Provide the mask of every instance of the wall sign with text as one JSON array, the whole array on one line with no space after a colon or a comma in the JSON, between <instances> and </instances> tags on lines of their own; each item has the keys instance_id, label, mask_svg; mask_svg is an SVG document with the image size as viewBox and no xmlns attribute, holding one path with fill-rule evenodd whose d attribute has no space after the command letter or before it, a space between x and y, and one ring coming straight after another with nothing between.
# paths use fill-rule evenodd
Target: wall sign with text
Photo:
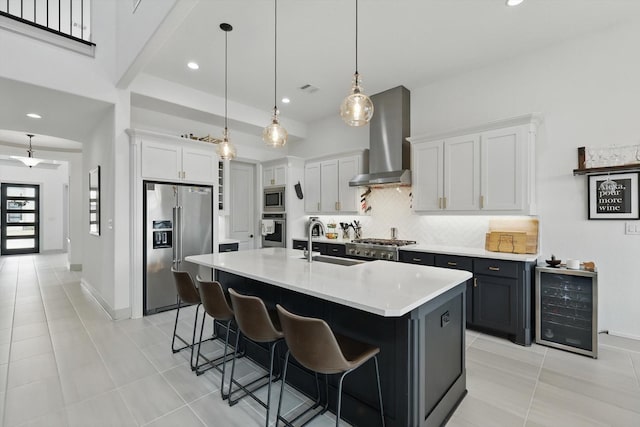
<instances>
[{"instance_id":1,"label":"wall sign with text","mask_svg":"<svg viewBox=\"0 0 640 427\"><path fill-rule=\"evenodd\" d=\"M639 198L638 173L624 173L622 174L593 175L589 176L589 219L639 219Z\"/></svg>"}]
</instances>

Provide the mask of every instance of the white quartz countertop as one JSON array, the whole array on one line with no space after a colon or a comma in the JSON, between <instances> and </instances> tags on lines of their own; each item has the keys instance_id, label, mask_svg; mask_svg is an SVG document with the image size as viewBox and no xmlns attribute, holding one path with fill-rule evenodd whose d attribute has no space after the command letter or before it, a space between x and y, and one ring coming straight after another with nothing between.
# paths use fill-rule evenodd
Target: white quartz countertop
<instances>
[{"instance_id":1,"label":"white quartz countertop","mask_svg":"<svg viewBox=\"0 0 640 427\"><path fill-rule=\"evenodd\" d=\"M477 248L436 245L409 245L401 247L400 250L406 250L442 254L456 255L483 258L506 260L525 262L535 262L539 255L537 254L519 254L498 252L488 251L484 249Z\"/></svg>"},{"instance_id":2,"label":"white quartz countertop","mask_svg":"<svg viewBox=\"0 0 640 427\"><path fill-rule=\"evenodd\" d=\"M290 290L386 317L399 317L433 299L472 277L471 273L465 271L378 260L350 266L344 266L315 261L309 264L303 257L302 251L282 248L265 248L245 251L188 256L184 259L190 262L228 272Z\"/></svg>"},{"instance_id":3,"label":"white quartz countertop","mask_svg":"<svg viewBox=\"0 0 640 427\"><path fill-rule=\"evenodd\" d=\"M414 245L401 246L398 250L406 250L422 252L434 253L485 258L526 262L535 262L539 256L538 254L518 254L487 251L480 248L461 247L441 245L423 245L418 244ZM343 244L350 242L350 240L342 239L328 239L325 237L316 237L311 240L317 242ZM294 238L294 240L308 240L305 238Z\"/></svg>"}]
</instances>

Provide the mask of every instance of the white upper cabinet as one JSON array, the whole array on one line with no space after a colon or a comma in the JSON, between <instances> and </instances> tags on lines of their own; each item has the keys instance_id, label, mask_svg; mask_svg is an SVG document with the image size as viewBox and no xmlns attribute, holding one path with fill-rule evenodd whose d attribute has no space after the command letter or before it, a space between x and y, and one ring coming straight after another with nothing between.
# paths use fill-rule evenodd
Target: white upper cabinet
<instances>
[{"instance_id":1,"label":"white upper cabinet","mask_svg":"<svg viewBox=\"0 0 640 427\"><path fill-rule=\"evenodd\" d=\"M263 166L263 187L280 186L286 185L286 175L287 167L286 163L284 164Z\"/></svg>"},{"instance_id":2,"label":"white upper cabinet","mask_svg":"<svg viewBox=\"0 0 640 427\"><path fill-rule=\"evenodd\" d=\"M468 129L457 134L453 132L438 138L429 136L408 138L412 142L413 204L415 212L432 213L448 213L535 214L535 136L539 118L535 114L475 127L475 133Z\"/></svg>"},{"instance_id":3,"label":"white upper cabinet","mask_svg":"<svg viewBox=\"0 0 640 427\"><path fill-rule=\"evenodd\" d=\"M200 147L187 140L178 143L153 141L145 138L141 144L141 174L143 178L177 182L203 183L211 185L217 180L217 158L213 147Z\"/></svg>"},{"instance_id":4,"label":"white upper cabinet","mask_svg":"<svg viewBox=\"0 0 640 427\"><path fill-rule=\"evenodd\" d=\"M349 181L354 177L362 172L363 155L359 154L317 161L313 161L305 163L305 213L358 213L357 187L349 187Z\"/></svg>"}]
</instances>

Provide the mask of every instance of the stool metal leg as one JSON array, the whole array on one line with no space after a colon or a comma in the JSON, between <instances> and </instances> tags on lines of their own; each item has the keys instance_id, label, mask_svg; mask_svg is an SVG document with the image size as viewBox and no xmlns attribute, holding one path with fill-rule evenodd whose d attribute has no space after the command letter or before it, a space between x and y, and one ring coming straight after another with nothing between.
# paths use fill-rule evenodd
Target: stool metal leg
<instances>
[{"instance_id":1,"label":"stool metal leg","mask_svg":"<svg viewBox=\"0 0 640 427\"><path fill-rule=\"evenodd\" d=\"M380 381L379 368L377 357L377 355L373 357L375 364L376 375L378 391L379 400L380 408L380 413L382 425L382 427L385 427L385 420L384 415L383 404Z\"/></svg>"}]
</instances>

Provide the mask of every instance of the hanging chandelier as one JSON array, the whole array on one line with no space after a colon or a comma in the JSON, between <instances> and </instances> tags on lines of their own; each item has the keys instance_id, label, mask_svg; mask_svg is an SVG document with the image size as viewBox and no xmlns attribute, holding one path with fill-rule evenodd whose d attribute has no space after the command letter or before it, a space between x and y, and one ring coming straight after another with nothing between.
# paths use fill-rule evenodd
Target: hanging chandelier
<instances>
[{"instance_id":1,"label":"hanging chandelier","mask_svg":"<svg viewBox=\"0 0 640 427\"><path fill-rule=\"evenodd\" d=\"M355 54L355 71L352 83L351 93L345 98L340 106L340 114L342 118L348 125L356 127L366 125L370 120L373 115L374 107L370 98L362 92L361 81L358 69L358 0L355 0L356 11L355 16L356 41Z\"/></svg>"},{"instance_id":2,"label":"hanging chandelier","mask_svg":"<svg viewBox=\"0 0 640 427\"><path fill-rule=\"evenodd\" d=\"M31 168L35 166L43 161L43 159L38 159L33 157L32 140L33 134L26 134L29 138L29 147L27 151L28 157L18 156L11 156L9 157L20 161L27 166Z\"/></svg>"},{"instance_id":3,"label":"hanging chandelier","mask_svg":"<svg viewBox=\"0 0 640 427\"><path fill-rule=\"evenodd\" d=\"M227 72L228 66L228 34L233 28L229 23L220 23L220 29L225 32L225 111L224 124L223 139L218 145L216 151L217 155L223 160L233 160L236 156L236 150L229 140L228 119L228 70Z\"/></svg>"},{"instance_id":4,"label":"hanging chandelier","mask_svg":"<svg viewBox=\"0 0 640 427\"><path fill-rule=\"evenodd\" d=\"M279 122L279 111L277 105L277 0L274 0L274 103L272 121L263 131L263 141L268 145L274 147L282 147L286 144L288 136L288 132Z\"/></svg>"}]
</instances>

